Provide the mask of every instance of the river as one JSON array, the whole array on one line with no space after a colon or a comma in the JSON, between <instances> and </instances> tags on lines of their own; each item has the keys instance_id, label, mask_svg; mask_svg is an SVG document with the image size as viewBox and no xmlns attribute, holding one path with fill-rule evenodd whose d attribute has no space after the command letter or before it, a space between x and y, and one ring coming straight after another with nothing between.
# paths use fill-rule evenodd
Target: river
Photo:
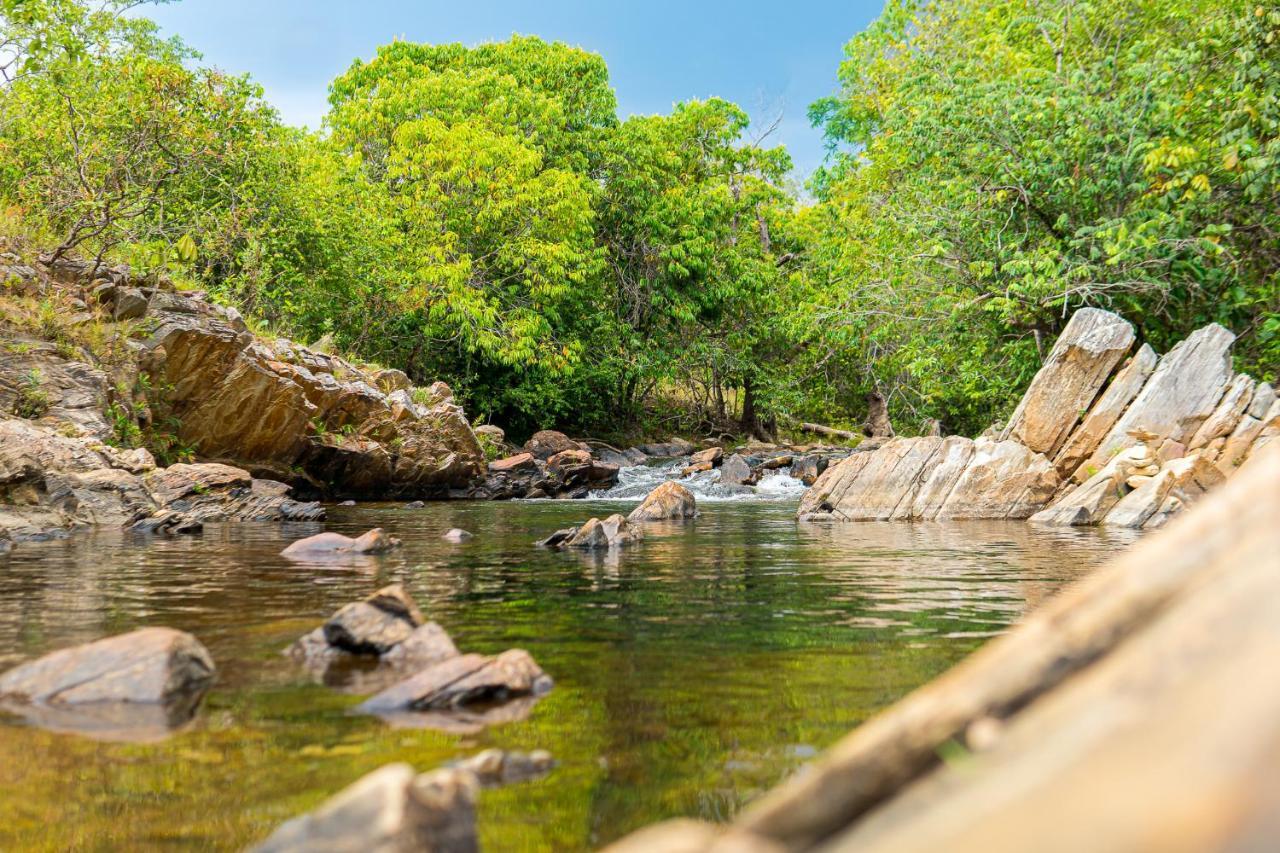
<instances>
[{"instance_id":1,"label":"river","mask_svg":"<svg viewBox=\"0 0 1280 853\"><path fill-rule=\"evenodd\" d=\"M709 473L694 480L702 515L690 524L653 525L642 543L604 555L535 550L533 540L589 516L626 510L672 469L625 469L618 488L592 500L331 507L327 523L208 525L201 536L150 540L106 529L48 543L23 543L0 567L0 670L42 652L151 624L190 630L208 647L219 667L218 680L193 722L162 741L122 744L44 730L0 713L0 849L241 849L381 764L404 760L424 770L490 747L550 750L560 765L543 780L482 793L479 814L482 846L491 851L584 850L673 815L723 820L879 709L943 671L1060 587L1131 543L1135 533L1089 529L1038 530L1024 523L796 525L799 483L777 474L745 493L721 488ZM525 719L474 732L400 728L348 712L360 699L317 683L279 652L343 604L397 580L407 586L429 618L441 622L464 652L526 648L557 683ZM323 567L292 564L278 555L290 540L325 529L354 534L379 525L405 541L402 550L352 565ZM477 534L457 546L439 538L451 526Z\"/></svg>"}]
</instances>

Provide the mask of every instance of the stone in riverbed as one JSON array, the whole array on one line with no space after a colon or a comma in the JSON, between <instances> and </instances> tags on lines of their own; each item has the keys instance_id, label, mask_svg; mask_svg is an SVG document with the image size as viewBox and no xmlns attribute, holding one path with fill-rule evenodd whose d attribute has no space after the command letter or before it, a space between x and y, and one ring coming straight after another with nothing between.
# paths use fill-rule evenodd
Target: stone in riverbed
<instances>
[{"instance_id":1,"label":"stone in riverbed","mask_svg":"<svg viewBox=\"0 0 1280 853\"><path fill-rule=\"evenodd\" d=\"M759 477L752 470L745 458L739 454L733 454L723 460L720 470L720 476L718 482L725 485L755 485Z\"/></svg>"},{"instance_id":2,"label":"stone in riverbed","mask_svg":"<svg viewBox=\"0 0 1280 853\"><path fill-rule=\"evenodd\" d=\"M547 750L535 750L528 753L490 748L453 765L457 769L468 771L475 775L481 786L488 788L525 781L546 775L556 765L552 755Z\"/></svg>"},{"instance_id":3,"label":"stone in riverbed","mask_svg":"<svg viewBox=\"0 0 1280 853\"><path fill-rule=\"evenodd\" d=\"M654 488L635 509L627 517L628 522L640 522L692 518L697 515L695 496L684 486L673 481L667 481Z\"/></svg>"},{"instance_id":4,"label":"stone in riverbed","mask_svg":"<svg viewBox=\"0 0 1280 853\"><path fill-rule=\"evenodd\" d=\"M1115 367L1130 349L1135 338L1133 326L1114 313L1094 308L1081 308L1073 314L1000 436L1002 440L1015 440L1033 451L1051 457L1060 449Z\"/></svg>"},{"instance_id":5,"label":"stone in riverbed","mask_svg":"<svg viewBox=\"0 0 1280 853\"><path fill-rule=\"evenodd\" d=\"M337 611L323 626L324 639L331 647L354 654L382 655L409 638L424 620L416 605L399 583L379 590L365 600L346 605Z\"/></svg>"},{"instance_id":6,"label":"stone in riverbed","mask_svg":"<svg viewBox=\"0 0 1280 853\"><path fill-rule=\"evenodd\" d=\"M191 634L167 628L150 627L53 652L0 675L0 696L13 700L59 706L109 702L165 704L204 690L212 683L216 669L208 651Z\"/></svg>"},{"instance_id":7,"label":"stone in riverbed","mask_svg":"<svg viewBox=\"0 0 1280 853\"><path fill-rule=\"evenodd\" d=\"M413 849L439 853L476 853L479 849L475 825L475 802L478 788L477 777L469 770L449 768L418 775L408 763L389 764L361 778L312 812L281 825L270 837L253 849L257 853L343 853L347 851L376 851L380 853L407 853Z\"/></svg>"},{"instance_id":8,"label":"stone in riverbed","mask_svg":"<svg viewBox=\"0 0 1280 853\"><path fill-rule=\"evenodd\" d=\"M829 459L824 456L814 455L798 456L793 461L790 473L792 477L800 480L805 486L812 486L819 476L825 471L829 464Z\"/></svg>"},{"instance_id":9,"label":"stone in riverbed","mask_svg":"<svg viewBox=\"0 0 1280 853\"><path fill-rule=\"evenodd\" d=\"M473 534L461 528L452 528L440 537L445 541L457 544L467 541L473 538Z\"/></svg>"},{"instance_id":10,"label":"stone in riverbed","mask_svg":"<svg viewBox=\"0 0 1280 853\"><path fill-rule=\"evenodd\" d=\"M380 528L375 528L354 539L334 532L321 533L293 542L280 553L284 557L298 559L309 559L350 554L381 554L401 546L400 540L389 536Z\"/></svg>"},{"instance_id":11,"label":"stone in riverbed","mask_svg":"<svg viewBox=\"0 0 1280 853\"><path fill-rule=\"evenodd\" d=\"M525 650L512 649L494 657L472 654L464 654L435 664L366 700L356 710L373 714L392 714L408 711L426 711L455 708L475 703L499 702L523 696L538 696L550 690L553 682Z\"/></svg>"},{"instance_id":12,"label":"stone in riverbed","mask_svg":"<svg viewBox=\"0 0 1280 853\"><path fill-rule=\"evenodd\" d=\"M706 463L713 467L722 461L724 453L722 447L712 447L692 454L689 458L689 465L695 465Z\"/></svg>"},{"instance_id":13,"label":"stone in riverbed","mask_svg":"<svg viewBox=\"0 0 1280 853\"><path fill-rule=\"evenodd\" d=\"M579 444L568 437L564 433L552 430L542 430L534 434L523 446L523 450L539 460L545 461L565 450L581 450Z\"/></svg>"}]
</instances>

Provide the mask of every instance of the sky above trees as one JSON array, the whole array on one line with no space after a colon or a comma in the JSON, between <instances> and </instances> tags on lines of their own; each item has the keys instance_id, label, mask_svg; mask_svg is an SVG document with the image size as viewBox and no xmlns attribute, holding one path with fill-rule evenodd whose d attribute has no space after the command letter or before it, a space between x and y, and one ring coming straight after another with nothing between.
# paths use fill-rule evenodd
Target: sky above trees
<instances>
[{"instance_id":1,"label":"sky above trees","mask_svg":"<svg viewBox=\"0 0 1280 853\"><path fill-rule=\"evenodd\" d=\"M141 12L203 53L207 61L232 73L248 72L265 87L267 96L288 122L316 127L326 109L327 85L358 57L370 58L377 47L398 37L425 43L461 42L470 45L525 33L562 41L601 54L608 65L622 115L667 113L676 101L721 97L739 104L760 122L783 115L771 142L785 144L795 161L795 176L802 179L822 161L822 134L810 126L805 113L811 102L836 91L835 71L845 43L879 14L883 0L800 0L782 5L761 0L652 0L642 3L577 0L478 0L468 3L440 0L270 0L181 0L170 5L144 7Z\"/></svg>"}]
</instances>

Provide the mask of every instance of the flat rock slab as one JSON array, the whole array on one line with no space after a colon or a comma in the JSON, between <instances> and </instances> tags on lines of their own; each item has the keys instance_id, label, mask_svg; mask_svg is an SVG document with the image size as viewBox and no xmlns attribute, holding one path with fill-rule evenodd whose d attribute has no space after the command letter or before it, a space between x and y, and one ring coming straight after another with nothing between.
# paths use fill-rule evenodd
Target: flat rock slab
<instances>
[{"instance_id":1,"label":"flat rock slab","mask_svg":"<svg viewBox=\"0 0 1280 853\"><path fill-rule=\"evenodd\" d=\"M1000 438L1017 441L1035 452L1052 456L1061 448L1081 417L1088 409L1120 360L1127 354L1135 339L1133 326L1114 313L1094 308L1081 308L1074 313L1012 415Z\"/></svg>"},{"instance_id":2,"label":"flat rock slab","mask_svg":"<svg viewBox=\"0 0 1280 853\"><path fill-rule=\"evenodd\" d=\"M512 649L494 657L472 654L461 655L431 666L374 696L359 706L358 711L375 714L446 709L479 703L497 703L515 697L542 694L551 689L552 681L525 650Z\"/></svg>"},{"instance_id":3,"label":"flat rock slab","mask_svg":"<svg viewBox=\"0 0 1280 853\"><path fill-rule=\"evenodd\" d=\"M107 702L164 704L206 689L213 680L216 669L208 651L191 634L167 628L149 627L86 644L56 651L0 675L0 695L9 700L60 706Z\"/></svg>"}]
</instances>

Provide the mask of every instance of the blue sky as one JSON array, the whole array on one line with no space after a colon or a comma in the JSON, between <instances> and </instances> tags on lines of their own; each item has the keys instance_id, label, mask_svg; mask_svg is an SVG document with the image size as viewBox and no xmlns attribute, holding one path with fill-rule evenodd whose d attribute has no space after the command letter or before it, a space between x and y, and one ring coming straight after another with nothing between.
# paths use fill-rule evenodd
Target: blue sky
<instances>
[{"instance_id":1,"label":"blue sky","mask_svg":"<svg viewBox=\"0 0 1280 853\"><path fill-rule=\"evenodd\" d=\"M679 100L717 96L737 102L758 120L782 113L782 122L774 137L789 148L802 178L823 159L821 136L804 117L809 102L834 91L843 45L879 13L884 0L818 0L711 2L660 0L638 3L589 2L585 0L362 0L182 0L171 5L144 8L144 13L203 53L207 61L228 71L252 73L288 122L316 127L325 110L327 85L357 57L370 57L378 45L400 38L431 43L459 41L468 44L507 38L517 32L570 43L601 54L608 64L622 116L666 112Z\"/></svg>"}]
</instances>

